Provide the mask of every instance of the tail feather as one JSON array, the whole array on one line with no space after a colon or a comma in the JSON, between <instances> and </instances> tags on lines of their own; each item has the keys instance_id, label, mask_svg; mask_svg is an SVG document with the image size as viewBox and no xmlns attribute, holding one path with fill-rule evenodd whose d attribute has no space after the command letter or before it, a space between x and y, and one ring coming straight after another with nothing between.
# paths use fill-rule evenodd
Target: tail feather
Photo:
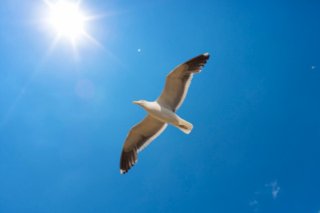
<instances>
[{"instance_id":1,"label":"tail feather","mask_svg":"<svg viewBox=\"0 0 320 213\"><path fill-rule=\"evenodd\" d=\"M181 119L178 126L177 127L186 134L188 134L192 131L193 127L194 126L190 123L182 119Z\"/></svg>"}]
</instances>

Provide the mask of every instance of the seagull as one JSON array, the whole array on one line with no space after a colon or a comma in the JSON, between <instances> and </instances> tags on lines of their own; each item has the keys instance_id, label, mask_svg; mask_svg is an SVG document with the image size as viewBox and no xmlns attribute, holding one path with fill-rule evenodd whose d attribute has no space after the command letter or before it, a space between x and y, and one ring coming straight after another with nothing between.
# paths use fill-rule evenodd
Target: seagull
<instances>
[{"instance_id":1,"label":"seagull","mask_svg":"<svg viewBox=\"0 0 320 213\"><path fill-rule=\"evenodd\" d=\"M132 102L142 107L148 114L141 122L132 127L127 136L123 146L120 161L120 174L124 174L128 172L129 169L137 163L138 157L138 153L142 151L146 147L157 137L164 131L168 124L170 124L176 127L186 134L190 133L193 127L192 124L178 116L176 112L184 101L194 74L199 73L209 58L209 53L204 53L189 60L173 69L167 76L165 86L159 98L154 101L148 101L144 100L134 101Z\"/></svg>"}]
</instances>

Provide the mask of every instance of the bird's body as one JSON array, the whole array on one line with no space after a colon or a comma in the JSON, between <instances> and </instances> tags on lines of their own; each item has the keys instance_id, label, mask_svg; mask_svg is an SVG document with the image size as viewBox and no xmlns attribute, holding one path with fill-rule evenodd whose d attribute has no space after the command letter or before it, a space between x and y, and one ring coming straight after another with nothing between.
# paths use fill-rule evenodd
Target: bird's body
<instances>
[{"instance_id":1,"label":"bird's body","mask_svg":"<svg viewBox=\"0 0 320 213\"><path fill-rule=\"evenodd\" d=\"M124 143L120 161L120 173L122 174L127 172L137 161L138 157L137 153L143 150L147 146L159 135L164 131L168 123L178 128L188 135L194 126L177 115L176 112L183 102L185 98L191 82L194 73L199 73L209 58L209 54L205 53L194 58L178 66L171 72L169 74L166 79L166 83L162 93L156 101L148 101L142 100L132 102L144 108L149 114L139 123L134 126L130 131Z\"/></svg>"},{"instance_id":2,"label":"bird's body","mask_svg":"<svg viewBox=\"0 0 320 213\"><path fill-rule=\"evenodd\" d=\"M191 133L192 128L192 124L186 121L181 118L174 112L170 109L165 106L163 106L156 101L151 102L149 101L137 101L135 103L143 107L149 114L149 115L158 120L162 122L170 124L180 129L187 134Z\"/></svg>"}]
</instances>

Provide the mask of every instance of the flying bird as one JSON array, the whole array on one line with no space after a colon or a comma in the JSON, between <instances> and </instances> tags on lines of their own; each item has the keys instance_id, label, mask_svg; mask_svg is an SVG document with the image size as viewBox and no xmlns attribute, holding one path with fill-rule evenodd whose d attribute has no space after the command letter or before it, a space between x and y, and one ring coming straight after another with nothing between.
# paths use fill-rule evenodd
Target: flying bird
<instances>
[{"instance_id":1,"label":"flying bird","mask_svg":"<svg viewBox=\"0 0 320 213\"><path fill-rule=\"evenodd\" d=\"M147 146L158 136L164 131L168 124L170 124L176 127L186 134L190 133L193 127L192 124L178 116L176 112L184 101L194 74L199 73L209 58L209 53L205 53L191 59L184 63L179 65L170 72L167 76L165 86L159 98L154 101L147 101L145 100L133 101L133 103L138 105L145 109L148 113L148 114L141 122L137 124L130 130L123 146L120 162L120 173L123 174L127 172L138 160L138 152L142 151Z\"/></svg>"}]
</instances>

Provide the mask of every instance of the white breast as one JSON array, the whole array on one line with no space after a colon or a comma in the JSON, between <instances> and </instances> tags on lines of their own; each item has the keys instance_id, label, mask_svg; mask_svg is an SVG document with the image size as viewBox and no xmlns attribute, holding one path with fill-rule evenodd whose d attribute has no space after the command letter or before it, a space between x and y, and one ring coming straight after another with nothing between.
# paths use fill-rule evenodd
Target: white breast
<instances>
[{"instance_id":1,"label":"white breast","mask_svg":"<svg viewBox=\"0 0 320 213\"><path fill-rule=\"evenodd\" d=\"M167 108L162 106L157 102L156 101L154 102L149 102L148 104L145 108L149 113L151 116L155 118L164 122L169 123L175 125L179 123L179 117L171 110Z\"/></svg>"}]
</instances>

